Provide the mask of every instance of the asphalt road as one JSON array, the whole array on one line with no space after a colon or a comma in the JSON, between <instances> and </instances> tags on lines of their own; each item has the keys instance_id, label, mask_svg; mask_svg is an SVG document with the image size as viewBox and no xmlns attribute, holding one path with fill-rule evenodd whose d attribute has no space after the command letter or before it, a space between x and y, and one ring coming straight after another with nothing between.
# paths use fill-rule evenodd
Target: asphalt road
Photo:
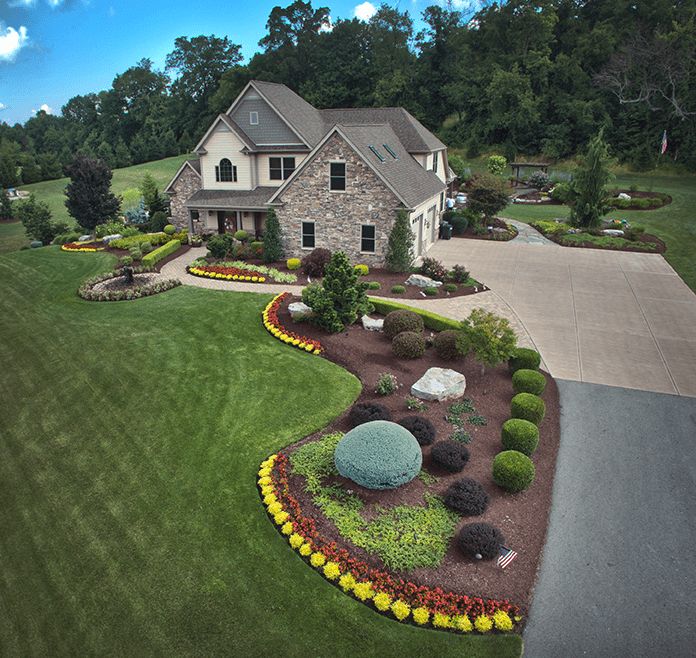
<instances>
[{"instance_id":1,"label":"asphalt road","mask_svg":"<svg viewBox=\"0 0 696 658\"><path fill-rule=\"evenodd\" d=\"M548 536L525 637L525 656L530 658L621 657L696 657L696 399L571 381L558 380L562 405L562 440L559 452Z\"/></svg>"}]
</instances>

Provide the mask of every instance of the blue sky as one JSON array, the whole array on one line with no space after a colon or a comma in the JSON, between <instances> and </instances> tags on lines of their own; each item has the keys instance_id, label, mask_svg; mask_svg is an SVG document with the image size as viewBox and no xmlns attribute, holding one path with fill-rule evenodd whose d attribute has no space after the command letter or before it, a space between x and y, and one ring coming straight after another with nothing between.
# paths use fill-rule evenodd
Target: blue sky
<instances>
[{"instance_id":1,"label":"blue sky","mask_svg":"<svg viewBox=\"0 0 696 658\"><path fill-rule=\"evenodd\" d=\"M116 74L122 72L142 58L151 58L160 69L176 37L204 34L226 35L241 45L246 60L258 49L257 42L265 33L265 23L273 6L290 4L291 0L271 1L261 0L193 3L189 0L0 0L0 120L8 123L23 122L42 106L58 114L62 105L73 96L108 88ZM340 0L321 2L314 0L313 6L330 6L332 19L353 17L357 13L365 19L380 1L372 3L362 0ZM392 0L390 4L397 5L417 19L425 6L433 3L426 0Z\"/></svg>"}]
</instances>

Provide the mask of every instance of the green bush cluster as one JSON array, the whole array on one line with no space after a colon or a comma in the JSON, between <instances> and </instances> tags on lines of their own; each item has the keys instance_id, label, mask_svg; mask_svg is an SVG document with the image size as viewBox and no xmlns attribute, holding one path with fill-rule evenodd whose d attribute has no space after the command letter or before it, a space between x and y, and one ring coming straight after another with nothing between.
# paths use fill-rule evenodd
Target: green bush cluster
<instances>
[{"instance_id":1,"label":"green bush cluster","mask_svg":"<svg viewBox=\"0 0 696 658\"><path fill-rule=\"evenodd\" d=\"M359 276L366 276L369 272L369 267L365 264L355 264L354 268L356 272Z\"/></svg>"},{"instance_id":2,"label":"green bush cluster","mask_svg":"<svg viewBox=\"0 0 696 658\"><path fill-rule=\"evenodd\" d=\"M438 294L438 288L434 287L427 287L423 289L423 293L427 296L437 296Z\"/></svg>"},{"instance_id":3,"label":"green bush cluster","mask_svg":"<svg viewBox=\"0 0 696 658\"><path fill-rule=\"evenodd\" d=\"M513 398L511 404L511 414L513 418L520 418L531 422L538 426L545 416L545 403L539 396L528 393L518 393Z\"/></svg>"},{"instance_id":4,"label":"green bush cluster","mask_svg":"<svg viewBox=\"0 0 696 658\"><path fill-rule=\"evenodd\" d=\"M174 225L170 224L166 224L163 229L163 232L167 235L172 235L176 232L176 228Z\"/></svg>"},{"instance_id":5,"label":"green bush cluster","mask_svg":"<svg viewBox=\"0 0 696 658\"><path fill-rule=\"evenodd\" d=\"M425 340L421 334L411 331L403 331L395 336L392 341L392 351L397 358L406 359L414 359L422 357L425 352Z\"/></svg>"},{"instance_id":6,"label":"green bush cluster","mask_svg":"<svg viewBox=\"0 0 696 658\"><path fill-rule=\"evenodd\" d=\"M127 250L133 247L140 247L143 243L147 242L154 246L158 246L165 243L172 238L163 232L159 233L145 234L140 233L131 236L118 239L111 242L109 246L116 249L122 249Z\"/></svg>"},{"instance_id":7,"label":"green bush cluster","mask_svg":"<svg viewBox=\"0 0 696 658\"><path fill-rule=\"evenodd\" d=\"M523 419L513 418L508 420L503 424L501 438L503 447L507 450L515 450L524 454L530 456L536 451L539 441L539 428L533 423Z\"/></svg>"},{"instance_id":8,"label":"green bush cluster","mask_svg":"<svg viewBox=\"0 0 696 658\"><path fill-rule=\"evenodd\" d=\"M367 283L367 289L370 290L377 290L381 289L381 284L377 281L371 281Z\"/></svg>"},{"instance_id":9,"label":"green bush cluster","mask_svg":"<svg viewBox=\"0 0 696 658\"><path fill-rule=\"evenodd\" d=\"M546 379L544 375L537 370L525 369L519 369L513 373L512 378L513 389L515 393L530 393L536 395L541 395L546 387Z\"/></svg>"},{"instance_id":10,"label":"green bush cluster","mask_svg":"<svg viewBox=\"0 0 696 658\"><path fill-rule=\"evenodd\" d=\"M144 266L152 267L160 261L178 250L181 246L181 242L178 240L171 240L143 257L142 262Z\"/></svg>"},{"instance_id":11,"label":"green bush cluster","mask_svg":"<svg viewBox=\"0 0 696 658\"><path fill-rule=\"evenodd\" d=\"M493 461L493 480L500 486L511 493L515 493L520 492L526 489L533 483L535 476L535 466L529 457L522 453L515 450L507 450L498 454Z\"/></svg>"},{"instance_id":12,"label":"green bush cluster","mask_svg":"<svg viewBox=\"0 0 696 658\"><path fill-rule=\"evenodd\" d=\"M513 373L521 369L536 370L540 367L541 359L540 355L537 351L527 348L522 348L518 347L513 350L513 352L508 361L508 365L511 372Z\"/></svg>"},{"instance_id":13,"label":"green bush cluster","mask_svg":"<svg viewBox=\"0 0 696 658\"><path fill-rule=\"evenodd\" d=\"M403 332L410 332L421 333L424 329L424 323L422 318L416 313L410 310L403 310L393 311L387 314L384 320L383 328L383 332L386 338L392 339L397 335Z\"/></svg>"},{"instance_id":14,"label":"green bush cluster","mask_svg":"<svg viewBox=\"0 0 696 658\"><path fill-rule=\"evenodd\" d=\"M291 258L287 259L286 264L287 268L292 271L299 269L301 265L301 260L298 258Z\"/></svg>"},{"instance_id":15,"label":"green bush cluster","mask_svg":"<svg viewBox=\"0 0 696 658\"><path fill-rule=\"evenodd\" d=\"M405 286L401 285L393 285L391 289L391 293L396 294L403 294L405 291Z\"/></svg>"},{"instance_id":16,"label":"green bush cluster","mask_svg":"<svg viewBox=\"0 0 696 658\"><path fill-rule=\"evenodd\" d=\"M459 332L452 330L444 330L435 335L434 342L434 347L438 357L448 361L454 360L462 356L461 355L458 345L459 341Z\"/></svg>"},{"instance_id":17,"label":"green bush cluster","mask_svg":"<svg viewBox=\"0 0 696 658\"><path fill-rule=\"evenodd\" d=\"M207 242L207 248L213 258L220 259L225 258L233 254L234 240L230 234L224 233L226 234L217 234L210 237Z\"/></svg>"},{"instance_id":18,"label":"green bush cluster","mask_svg":"<svg viewBox=\"0 0 696 658\"><path fill-rule=\"evenodd\" d=\"M442 331L446 329L451 329L458 330L461 326L460 322L428 311L415 308L396 301L387 300L382 298L373 297L369 299L377 312L386 315L395 310L408 310L420 316L423 322L424 326L434 331Z\"/></svg>"}]
</instances>

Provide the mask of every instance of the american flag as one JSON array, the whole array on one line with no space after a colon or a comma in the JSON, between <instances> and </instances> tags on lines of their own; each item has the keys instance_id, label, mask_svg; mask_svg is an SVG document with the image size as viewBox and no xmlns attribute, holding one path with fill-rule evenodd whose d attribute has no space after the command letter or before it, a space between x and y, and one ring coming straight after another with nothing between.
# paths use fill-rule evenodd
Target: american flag
<instances>
[{"instance_id":1,"label":"american flag","mask_svg":"<svg viewBox=\"0 0 696 658\"><path fill-rule=\"evenodd\" d=\"M668 131L664 130L661 145L661 155L663 155L666 153L668 146L667 132Z\"/></svg>"},{"instance_id":2,"label":"american flag","mask_svg":"<svg viewBox=\"0 0 696 658\"><path fill-rule=\"evenodd\" d=\"M501 546L500 550L500 554L497 561L497 565L504 569L516 558L518 554L514 551L506 547Z\"/></svg>"}]
</instances>

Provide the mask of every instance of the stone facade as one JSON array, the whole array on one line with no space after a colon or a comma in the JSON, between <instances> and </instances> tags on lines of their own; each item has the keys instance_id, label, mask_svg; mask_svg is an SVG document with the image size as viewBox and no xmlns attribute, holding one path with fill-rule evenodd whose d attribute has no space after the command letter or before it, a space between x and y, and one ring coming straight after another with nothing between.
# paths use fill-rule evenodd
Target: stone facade
<instances>
[{"instance_id":1,"label":"stone facade","mask_svg":"<svg viewBox=\"0 0 696 658\"><path fill-rule=\"evenodd\" d=\"M302 249L301 240L302 222L315 222L315 246L328 248L332 251L343 250L353 263L364 263L371 266L383 266L390 232L401 203L394 194L341 136L335 133L277 200L281 204L276 210L282 229L286 257L302 257L312 249ZM333 192L329 190L329 166L331 161L344 161L346 165L346 192ZM363 224L375 225L375 253L361 253L361 228Z\"/></svg>"},{"instance_id":2,"label":"stone facade","mask_svg":"<svg viewBox=\"0 0 696 658\"><path fill-rule=\"evenodd\" d=\"M170 221L180 230L189 229L189 212L185 205L189 198L202 187L201 178L190 166L186 166L176 180L172 186L173 192L169 192L170 200ZM198 220L194 220L193 233L199 233L203 231L205 218Z\"/></svg>"}]
</instances>

